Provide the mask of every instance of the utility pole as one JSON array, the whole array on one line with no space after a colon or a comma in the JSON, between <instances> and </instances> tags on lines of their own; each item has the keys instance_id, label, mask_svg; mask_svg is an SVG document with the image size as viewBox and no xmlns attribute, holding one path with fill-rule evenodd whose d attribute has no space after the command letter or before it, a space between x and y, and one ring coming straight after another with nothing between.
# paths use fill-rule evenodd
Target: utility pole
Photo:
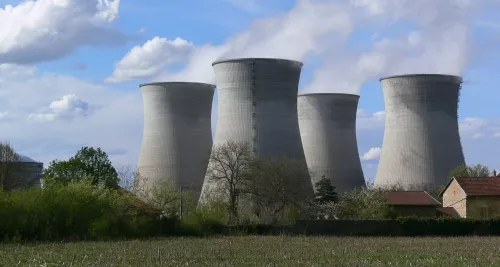
<instances>
[{"instance_id":1,"label":"utility pole","mask_svg":"<svg viewBox=\"0 0 500 267\"><path fill-rule=\"evenodd\" d=\"M183 215L183 188L181 184L180 189L180 196L179 207L179 211L180 219L182 219Z\"/></svg>"}]
</instances>

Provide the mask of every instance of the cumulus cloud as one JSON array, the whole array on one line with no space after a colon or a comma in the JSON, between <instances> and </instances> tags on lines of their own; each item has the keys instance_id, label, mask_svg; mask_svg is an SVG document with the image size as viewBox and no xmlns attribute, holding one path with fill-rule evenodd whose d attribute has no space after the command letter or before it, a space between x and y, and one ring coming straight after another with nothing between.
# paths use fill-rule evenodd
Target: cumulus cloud
<instances>
[{"instance_id":1,"label":"cumulus cloud","mask_svg":"<svg viewBox=\"0 0 500 267\"><path fill-rule=\"evenodd\" d=\"M356 126L358 130L371 130L383 128L385 121L385 111L379 111L372 113L370 113L362 109L358 109L357 112Z\"/></svg>"},{"instance_id":2,"label":"cumulus cloud","mask_svg":"<svg viewBox=\"0 0 500 267\"><path fill-rule=\"evenodd\" d=\"M28 64L57 59L70 53L80 46L85 45L117 45L125 42L128 38L116 29L109 27L110 23L117 19L120 0L89 0L85 1L77 0L26 0L15 6L7 5L0 9L0 24L2 28L0 32L0 63L7 63Z\"/></svg>"},{"instance_id":3,"label":"cumulus cloud","mask_svg":"<svg viewBox=\"0 0 500 267\"><path fill-rule=\"evenodd\" d=\"M153 80L183 80L209 82L214 81L211 63L218 59L241 57L274 57L304 61L320 63L320 67L315 68L312 81L304 86L302 92L335 92L358 93L361 86L366 82L380 76L405 73L436 73L461 74L469 62L475 48L471 40L471 32L477 12L485 8L488 4L500 6L499 2L489 1L423 0L419 1L407 0L353 0L347 1L299 0L295 6L286 12L257 20L247 29L227 39L223 44L215 46L208 44L197 47L193 53L187 56L185 68L178 71L168 70L157 76L153 76ZM362 27L372 32L374 37L369 45L358 49L350 47L347 42L353 31ZM396 22L404 23L403 33L388 37L386 30L394 26Z\"/></svg>"},{"instance_id":4,"label":"cumulus cloud","mask_svg":"<svg viewBox=\"0 0 500 267\"><path fill-rule=\"evenodd\" d=\"M173 40L169 40L165 38L155 37L141 46L135 46L115 65L115 69L111 77L106 79L107 82L115 83L144 78L153 76L159 73L163 68L169 64L175 64L184 63L188 56L193 52L194 48L193 44L181 38L177 38Z\"/></svg>"},{"instance_id":5,"label":"cumulus cloud","mask_svg":"<svg viewBox=\"0 0 500 267\"><path fill-rule=\"evenodd\" d=\"M102 85L89 83L70 76L39 72L35 67L12 66L0 65L0 102L1 112L8 112L8 119L0 121L0 139L10 141L19 153L29 156L46 164L55 159L65 159L73 155L80 148L85 145L100 147L104 150L113 152L111 159L117 166L123 164L134 164L137 160L138 152L141 145L143 116L141 93L135 88L124 88L117 90ZM49 120L51 123L35 123L34 119ZM35 114L29 119L30 114Z\"/></svg>"},{"instance_id":6,"label":"cumulus cloud","mask_svg":"<svg viewBox=\"0 0 500 267\"><path fill-rule=\"evenodd\" d=\"M46 122L53 121L59 119L71 119L79 117L86 117L89 110L89 106L88 103L80 99L74 94L64 95L60 100L56 100L50 103L49 108L50 112L40 113L33 113L28 116L29 119L31 119L42 122Z\"/></svg>"},{"instance_id":7,"label":"cumulus cloud","mask_svg":"<svg viewBox=\"0 0 500 267\"><path fill-rule=\"evenodd\" d=\"M381 148L379 147L372 147L366 153L365 152L361 158L363 161L367 161L378 160L381 154Z\"/></svg>"}]
</instances>

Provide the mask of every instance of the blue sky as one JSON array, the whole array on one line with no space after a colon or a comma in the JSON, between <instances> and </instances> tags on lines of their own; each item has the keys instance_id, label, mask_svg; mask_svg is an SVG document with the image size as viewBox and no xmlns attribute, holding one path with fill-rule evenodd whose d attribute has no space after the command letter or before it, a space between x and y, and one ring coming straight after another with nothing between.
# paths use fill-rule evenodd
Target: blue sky
<instances>
[{"instance_id":1,"label":"blue sky","mask_svg":"<svg viewBox=\"0 0 500 267\"><path fill-rule=\"evenodd\" d=\"M211 0L171 1L149 0L138 1L116 0L49 0L27 1L0 0L0 139L10 141L19 152L48 164L52 159L65 159L73 154L83 145L100 146L109 153L115 165L136 165L142 134L142 102L138 84L149 81L181 80L215 82L210 63L217 58L246 56L265 57L279 57L300 60L305 63L301 79L300 92L334 92L361 93L357 126L359 149L367 179L373 179L378 161L378 148L382 147L384 102L378 78L385 75L407 73L445 73L463 75L465 81L460 102L460 129L467 164L483 163L493 168L500 167L495 156L500 147L500 110L495 106L500 94L495 78L500 68L500 0L459 1L455 0L303 0L299 1L285 0Z\"/></svg>"}]
</instances>

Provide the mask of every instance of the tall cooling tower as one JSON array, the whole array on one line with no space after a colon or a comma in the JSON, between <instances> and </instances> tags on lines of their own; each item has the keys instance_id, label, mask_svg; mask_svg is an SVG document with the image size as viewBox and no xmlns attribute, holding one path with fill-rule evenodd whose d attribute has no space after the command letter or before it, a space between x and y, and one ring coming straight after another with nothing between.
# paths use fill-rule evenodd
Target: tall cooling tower
<instances>
[{"instance_id":1,"label":"tall cooling tower","mask_svg":"<svg viewBox=\"0 0 500 267\"><path fill-rule=\"evenodd\" d=\"M306 159L309 170L311 172L313 185L319 181L323 175L331 180L332 185L336 187L336 191L340 193L364 186L365 182L358 151L356 135L356 114L358 103L359 95L345 94L323 93L325 94L303 94L298 97L298 111L300 131Z\"/></svg>"},{"instance_id":2,"label":"tall cooling tower","mask_svg":"<svg viewBox=\"0 0 500 267\"><path fill-rule=\"evenodd\" d=\"M240 142L250 144L256 157L260 158L279 157L283 156L302 161L305 167L305 159L299 131L297 112L297 94L302 65L302 62L281 59L259 58L244 58L218 61L213 63L217 84L218 96L218 114L217 125L214 140L214 146L223 145L229 141ZM206 176L201 199L203 202L203 195L208 193L217 186L210 181ZM301 186L307 194L312 193L312 186L308 177Z\"/></svg>"},{"instance_id":3,"label":"tall cooling tower","mask_svg":"<svg viewBox=\"0 0 500 267\"><path fill-rule=\"evenodd\" d=\"M422 74L418 75L406 75L386 77L381 79L384 96L386 117L382 151L374 185L382 187L393 186L401 186L406 189L414 189L418 188L431 189L437 186L446 184L449 171L461 164L465 164L459 133L458 122L458 110L459 92L461 88L462 78L457 76L430 74Z\"/></svg>"},{"instance_id":4,"label":"tall cooling tower","mask_svg":"<svg viewBox=\"0 0 500 267\"><path fill-rule=\"evenodd\" d=\"M211 127L211 112L213 96L215 86L210 84L179 82L169 82L167 83L152 83L140 85L142 91L144 107L144 120L143 139L138 164L138 170L144 180L144 189L148 190L157 182L170 178L176 186L182 186L183 190L191 190L195 199L199 197L208 162L212 144Z\"/></svg>"}]
</instances>

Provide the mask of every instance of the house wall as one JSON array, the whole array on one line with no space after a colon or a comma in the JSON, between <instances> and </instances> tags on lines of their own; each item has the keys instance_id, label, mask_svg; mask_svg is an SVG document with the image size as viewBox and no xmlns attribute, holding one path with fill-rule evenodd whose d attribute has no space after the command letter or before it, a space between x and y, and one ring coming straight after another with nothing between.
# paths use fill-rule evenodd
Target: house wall
<instances>
[{"instance_id":1,"label":"house wall","mask_svg":"<svg viewBox=\"0 0 500 267\"><path fill-rule=\"evenodd\" d=\"M486 219L491 218L500 217L500 196L475 196L467 198L467 218L482 219Z\"/></svg>"},{"instance_id":2,"label":"house wall","mask_svg":"<svg viewBox=\"0 0 500 267\"><path fill-rule=\"evenodd\" d=\"M467 217L467 204L466 195L464 191L457 182L456 180L453 180L443 194L443 198L442 202L444 207L453 207L462 218Z\"/></svg>"},{"instance_id":3,"label":"house wall","mask_svg":"<svg viewBox=\"0 0 500 267\"><path fill-rule=\"evenodd\" d=\"M392 206L392 211L398 215L396 216L408 216L427 217L436 217L437 215L437 211L436 206L407 206L400 205L396 206Z\"/></svg>"}]
</instances>

